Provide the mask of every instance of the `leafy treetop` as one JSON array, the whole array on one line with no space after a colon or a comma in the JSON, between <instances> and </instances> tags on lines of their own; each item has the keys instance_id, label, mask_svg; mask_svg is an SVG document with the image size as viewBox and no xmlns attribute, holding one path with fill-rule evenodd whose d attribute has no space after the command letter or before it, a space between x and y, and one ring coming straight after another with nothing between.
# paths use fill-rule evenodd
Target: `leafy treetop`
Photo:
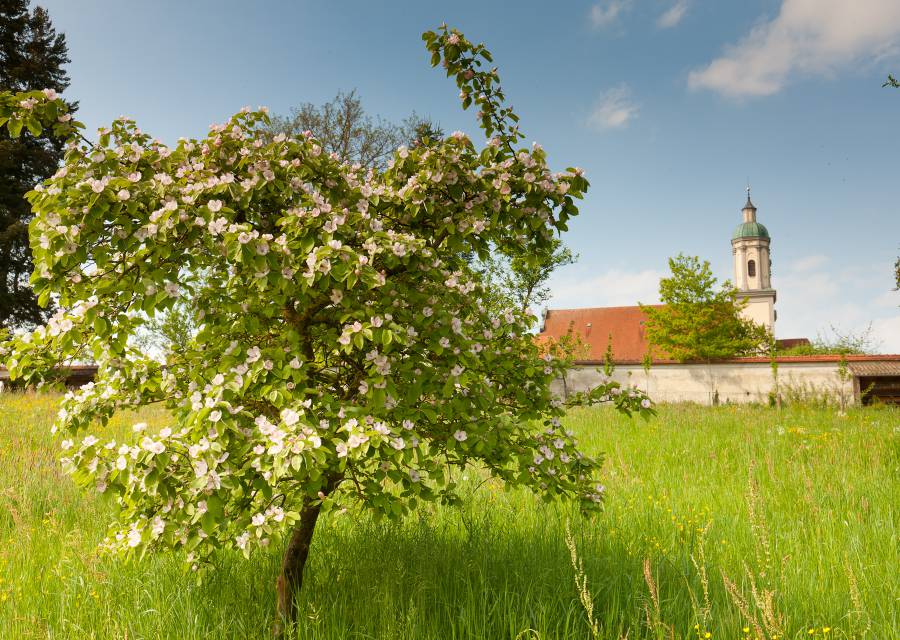
<instances>
[{"instance_id":1,"label":"leafy treetop","mask_svg":"<svg viewBox=\"0 0 900 640\"><path fill-rule=\"evenodd\" d=\"M648 342L664 355L679 361L707 361L754 354L764 350L768 333L764 327L742 317L741 310L748 304L728 280L717 290L717 279L713 275L708 261L701 262L697 257L681 255L669 259L671 277L661 279L659 292L663 307L642 306L648 317L646 332Z\"/></svg>"}]
</instances>

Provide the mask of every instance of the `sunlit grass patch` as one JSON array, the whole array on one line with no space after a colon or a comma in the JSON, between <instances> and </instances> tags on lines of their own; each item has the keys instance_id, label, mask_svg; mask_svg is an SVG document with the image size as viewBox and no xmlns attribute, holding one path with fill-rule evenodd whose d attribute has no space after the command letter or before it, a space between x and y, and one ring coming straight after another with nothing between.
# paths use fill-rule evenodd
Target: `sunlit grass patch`
<instances>
[{"instance_id":1,"label":"sunlit grass patch","mask_svg":"<svg viewBox=\"0 0 900 640\"><path fill-rule=\"evenodd\" d=\"M900 628L897 489L900 472L900 412L886 408L850 410L845 416L827 410L670 406L651 422L630 421L603 409L575 411L567 419L588 451L606 453L606 507L604 513L584 519L570 504L545 504L525 490L507 491L469 471L467 500L459 508L430 507L400 523L375 522L354 510L324 518L317 531L304 588L302 638L707 638L894 638ZM269 638L279 549L245 560L227 553L217 558L217 571L199 586L178 555L165 555L130 564L98 554L97 546L112 519L112 506L94 494L81 492L59 471L58 447L49 434L57 397L0 394L0 638ZM105 429L118 439L129 438L131 425L140 419L156 430L168 422L164 412L150 408L137 415L119 414ZM576 588L573 549L582 587ZM592 607L593 630L586 609L587 597Z\"/></svg>"}]
</instances>

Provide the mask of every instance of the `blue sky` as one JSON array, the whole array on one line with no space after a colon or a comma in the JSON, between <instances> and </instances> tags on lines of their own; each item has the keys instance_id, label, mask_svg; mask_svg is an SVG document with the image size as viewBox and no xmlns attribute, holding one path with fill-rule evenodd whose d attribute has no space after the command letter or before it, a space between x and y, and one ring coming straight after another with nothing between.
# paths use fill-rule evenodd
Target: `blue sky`
<instances>
[{"instance_id":1,"label":"blue sky","mask_svg":"<svg viewBox=\"0 0 900 640\"><path fill-rule=\"evenodd\" d=\"M210 122L219 122L244 105L266 105L279 114L302 102L324 103L340 90L357 89L368 111L396 121L415 111L439 121L444 129L477 133L473 114L459 110L456 87L429 64L419 34L446 21L492 49L508 98L518 111L527 140L542 143L556 168L582 166L593 184L565 241L581 255L578 264L560 270L553 279L554 307L619 305L653 301L668 257L683 252L709 259L720 279L731 278L730 232L738 224L749 178L759 218L772 234L773 283L778 291L778 337L814 336L832 327L860 332L870 323L883 351L900 353L900 294L892 291L892 263L900 251L900 91L880 88L888 72L900 75L900 3L895 0L601 0L597 2L376 2L43 0L58 30L67 34L71 59L68 97L80 100L80 116L90 131L123 113L135 117L143 129L164 140L204 135Z\"/></svg>"}]
</instances>

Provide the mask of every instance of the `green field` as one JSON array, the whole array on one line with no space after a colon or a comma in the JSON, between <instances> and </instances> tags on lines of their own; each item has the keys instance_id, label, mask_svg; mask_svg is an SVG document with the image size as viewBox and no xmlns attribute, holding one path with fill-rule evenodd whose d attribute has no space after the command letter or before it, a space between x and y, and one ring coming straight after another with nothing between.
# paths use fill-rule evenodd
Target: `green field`
<instances>
[{"instance_id":1,"label":"green field","mask_svg":"<svg viewBox=\"0 0 900 640\"><path fill-rule=\"evenodd\" d=\"M900 638L900 410L884 408L850 410L845 416L826 409L711 408L664 406L654 421L631 421L604 409L576 411L567 419L588 451L606 451L606 511L587 520L565 504L545 504L526 491L508 491L469 472L470 492L462 508L432 508L399 524L377 523L353 511L319 520L302 597L302 638L632 638ZM57 399L48 396L0 394L0 638L270 638L278 549L247 561L229 554L217 559L218 570L199 586L176 555L164 555L129 564L96 552L113 512L110 505L78 490L60 471L49 430ZM567 521L587 587L581 597L566 538ZM125 434L135 416L122 415L107 428ZM140 417L158 427L166 422L165 414L147 411ZM592 605L596 631L593 636L587 610Z\"/></svg>"}]
</instances>

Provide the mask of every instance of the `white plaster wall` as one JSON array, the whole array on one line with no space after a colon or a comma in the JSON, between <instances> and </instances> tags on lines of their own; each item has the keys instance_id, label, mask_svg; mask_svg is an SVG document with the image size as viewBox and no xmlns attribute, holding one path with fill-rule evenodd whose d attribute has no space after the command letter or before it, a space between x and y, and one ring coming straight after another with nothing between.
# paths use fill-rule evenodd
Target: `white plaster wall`
<instances>
[{"instance_id":1,"label":"white plaster wall","mask_svg":"<svg viewBox=\"0 0 900 640\"><path fill-rule=\"evenodd\" d=\"M752 298L748 300L748 305L740 312L743 317L766 327L771 331L774 326L774 305L771 297L767 298Z\"/></svg>"},{"instance_id":2,"label":"white plaster wall","mask_svg":"<svg viewBox=\"0 0 900 640\"><path fill-rule=\"evenodd\" d=\"M623 384L636 386L647 392L654 402L691 402L711 405L714 393L718 391L719 402L747 403L751 402L768 403L769 394L773 387L773 378L770 363L758 363L688 364L666 364L654 365L647 374L640 365L617 365L612 378ZM778 363L779 384L783 394L787 387L802 388L832 394L837 399L841 393L849 404L854 401L852 380L840 381L837 362L822 363ZM569 392L584 391L601 384L603 379L602 366L578 366L567 375L566 385ZM562 382L557 380L555 391L562 393Z\"/></svg>"}]
</instances>

